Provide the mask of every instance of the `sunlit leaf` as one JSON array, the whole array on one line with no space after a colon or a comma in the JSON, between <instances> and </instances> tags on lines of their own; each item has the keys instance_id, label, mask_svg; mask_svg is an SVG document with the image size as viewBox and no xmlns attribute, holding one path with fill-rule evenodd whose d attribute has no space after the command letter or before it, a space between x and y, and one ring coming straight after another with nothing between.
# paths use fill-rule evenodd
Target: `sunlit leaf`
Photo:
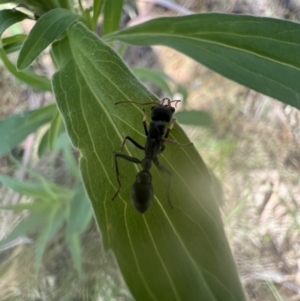
<instances>
[{"instance_id":1,"label":"sunlit leaf","mask_svg":"<svg viewBox=\"0 0 300 301\"><path fill-rule=\"evenodd\" d=\"M191 15L182 17L164 18L155 19L110 35L104 38L108 41L115 39L137 45L164 45L175 49L189 56L213 70L241 84L282 101L300 109L300 34L300 24L284 20L247 16L210 13Z\"/></svg>"},{"instance_id":2,"label":"sunlit leaf","mask_svg":"<svg viewBox=\"0 0 300 301\"><path fill-rule=\"evenodd\" d=\"M37 57L40 53L56 39L73 23L80 17L75 15L70 11L62 8L58 8L50 11L42 16L36 23L30 32L28 36L23 45L18 58L17 66L20 71L28 67Z\"/></svg>"},{"instance_id":3,"label":"sunlit leaf","mask_svg":"<svg viewBox=\"0 0 300 301\"><path fill-rule=\"evenodd\" d=\"M68 133L74 145L81 152L80 166L85 187L91 200L106 250L112 249L118 262L125 280L136 300L212 300L241 301L245 299L230 250L225 235L217 204L212 192L213 188L210 174L194 147L182 148L172 144L168 144L164 153L160 155L161 164L170 170L173 174L171 197L175 209L170 207L167 201L167 178L153 167L151 170L155 192L154 203L144 215L139 214L131 204L129 191L139 168L130 162L120 160L120 171L122 186L119 196L112 203L111 199L117 189L117 184L113 162L113 151L118 149L123 139L127 134L140 143L145 143L145 136L142 124L143 108L145 108L149 119L150 107L133 104L124 104L114 105L117 100L138 100L142 102L156 101L155 96L145 89L130 72L117 54L80 23L76 23L69 28L67 39L61 40L53 45L53 51L60 68L53 78L53 85L59 109L62 115ZM189 140L177 124L172 131L170 137L184 144ZM128 143L124 152L132 156L143 158L144 153Z\"/></svg>"}]
</instances>

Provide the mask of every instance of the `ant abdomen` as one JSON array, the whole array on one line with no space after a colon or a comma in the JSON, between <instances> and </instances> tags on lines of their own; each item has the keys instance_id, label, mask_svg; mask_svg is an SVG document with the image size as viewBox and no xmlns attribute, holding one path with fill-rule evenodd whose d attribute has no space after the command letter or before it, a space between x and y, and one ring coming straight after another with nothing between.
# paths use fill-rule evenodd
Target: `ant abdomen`
<instances>
[{"instance_id":1,"label":"ant abdomen","mask_svg":"<svg viewBox=\"0 0 300 301\"><path fill-rule=\"evenodd\" d=\"M143 213L148 209L152 202L154 193L153 192L152 181L152 177L150 173L148 171L142 170L137 174L136 179L136 180L132 186L131 191L131 197L134 206L138 212Z\"/></svg>"}]
</instances>

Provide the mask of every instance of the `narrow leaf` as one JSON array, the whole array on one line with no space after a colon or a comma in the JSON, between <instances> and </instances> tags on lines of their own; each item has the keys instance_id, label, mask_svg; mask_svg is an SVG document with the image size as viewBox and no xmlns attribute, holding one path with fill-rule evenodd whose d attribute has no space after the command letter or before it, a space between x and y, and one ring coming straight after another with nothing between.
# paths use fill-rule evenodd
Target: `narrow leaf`
<instances>
[{"instance_id":1,"label":"narrow leaf","mask_svg":"<svg viewBox=\"0 0 300 301\"><path fill-rule=\"evenodd\" d=\"M43 76L41 76L27 70L23 71L18 71L15 66L10 61L7 57L5 52L1 47L0 50L0 57L2 60L6 68L19 80L27 84L35 89L45 91L52 91L52 88L49 79Z\"/></svg>"},{"instance_id":2,"label":"narrow leaf","mask_svg":"<svg viewBox=\"0 0 300 301\"><path fill-rule=\"evenodd\" d=\"M49 127L43 135L39 143L37 153L39 158L42 158L46 151L50 149L49 142L49 133L50 135Z\"/></svg>"},{"instance_id":3,"label":"narrow leaf","mask_svg":"<svg viewBox=\"0 0 300 301\"><path fill-rule=\"evenodd\" d=\"M149 81L157 85L162 91L167 96L171 97L172 93L171 89L169 86L167 81L169 80L168 76L163 72L157 70L142 68L135 68L131 71L133 71L133 73L139 80L144 81Z\"/></svg>"},{"instance_id":4,"label":"narrow leaf","mask_svg":"<svg viewBox=\"0 0 300 301\"><path fill-rule=\"evenodd\" d=\"M79 276L82 272L82 263L81 244L79 235L76 233L71 236L68 236L67 239L68 246L71 254L71 256L77 271L79 274Z\"/></svg>"},{"instance_id":5,"label":"narrow leaf","mask_svg":"<svg viewBox=\"0 0 300 301\"><path fill-rule=\"evenodd\" d=\"M50 210L45 218L47 221L46 225L41 229L41 231L38 242L36 251L35 266L35 271L37 274L39 270L41 265L43 255L45 251L46 245L54 234L61 228L63 223L64 217L64 213L63 208L61 208L57 204L51 206Z\"/></svg>"},{"instance_id":6,"label":"narrow leaf","mask_svg":"<svg viewBox=\"0 0 300 301\"><path fill-rule=\"evenodd\" d=\"M29 17L28 16L18 11L14 10L0 10L0 38L4 31L12 25L25 19Z\"/></svg>"},{"instance_id":7,"label":"narrow leaf","mask_svg":"<svg viewBox=\"0 0 300 301\"><path fill-rule=\"evenodd\" d=\"M43 109L37 109L39 110L29 111L11 116L6 119L0 121L0 135L1 139L0 148L0 157L9 151L23 141L30 133L34 132L37 128L51 120L51 111L47 112L38 119L33 120L29 121L31 116L32 116L38 112Z\"/></svg>"},{"instance_id":8,"label":"narrow leaf","mask_svg":"<svg viewBox=\"0 0 300 301\"><path fill-rule=\"evenodd\" d=\"M211 69L237 82L257 91L278 99L297 108L300 108L300 34L300 24L284 20L247 16L211 13L209 14L199 14L181 17L155 19L133 27L129 28L106 37L107 42L114 39L137 45L164 45L175 49L191 57Z\"/></svg>"},{"instance_id":9,"label":"narrow leaf","mask_svg":"<svg viewBox=\"0 0 300 301\"><path fill-rule=\"evenodd\" d=\"M97 25L98 18L101 12L102 4L103 4L105 0L94 0L93 7L93 29L96 29Z\"/></svg>"},{"instance_id":10,"label":"narrow leaf","mask_svg":"<svg viewBox=\"0 0 300 301\"><path fill-rule=\"evenodd\" d=\"M145 136L142 124L144 108L149 119L150 107L141 107L137 104L123 104L115 105L115 101L132 100L143 102L156 101L155 97L141 85L114 51L79 22L69 27L68 38L53 44L53 52L61 67L53 78L53 85L59 109L64 119L64 123L74 145L81 152L80 165L82 176L88 195L91 200L106 250L111 249L116 256L124 278L136 300L212 300L241 301L245 299L230 250L225 235L218 208L212 192L214 188L208 170L194 147L183 148L170 144L159 157L161 164L170 170L173 175L171 194L174 209L170 208L167 199L167 178L153 167L151 170L155 192L155 198L148 212L143 215L136 212L131 203L129 190L140 167L124 160L119 162L122 187L119 195L115 201L110 201L117 188L117 184L113 162L113 151L118 149L123 139L127 134L140 143L145 143ZM188 139L177 124L169 137L185 144ZM142 159L145 154L128 143L123 153Z\"/></svg>"},{"instance_id":11,"label":"narrow leaf","mask_svg":"<svg viewBox=\"0 0 300 301\"><path fill-rule=\"evenodd\" d=\"M21 182L14 179L10 177L4 175L0 175L0 182L5 186L9 188L18 193L37 199L49 199L55 201L61 199L69 199L73 194L70 190L66 189L46 180L41 176L39 176L39 183L29 181L25 181Z\"/></svg>"},{"instance_id":12,"label":"narrow leaf","mask_svg":"<svg viewBox=\"0 0 300 301\"><path fill-rule=\"evenodd\" d=\"M86 195L86 193L84 189L82 184L80 184L74 197L71 201L70 206L70 214L69 214L67 226L66 231L66 235L71 237L74 234L78 234L78 235L82 234L88 225L91 219L92 215L92 210L90 202Z\"/></svg>"},{"instance_id":13,"label":"narrow leaf","mask_svg":"<svg viewBox=\"0 0 300 301\"><path fill-rule=\"evenodd\" d=\"M211 116L207 113L203 111L194 110L184 111L177 112L176 115L175 115L179 123L187 125L198 126L211 127L213 123Z\"/></svg>"},{"instance_id":14,"label":"narrow leaf","mask_svg":"<svg viewBox=\"0 0 300 301\"><path fill-rule=\"evenodd\" d=\"M47 194L44 187L39 183L32 182L26 181L21 182L8 176L0 175L0 183L16 192L17 192L23 195L38 199L45 199L49 198L52 199L52 194Z\"/></svg>"},{"instance_id":15,"label":"narrow leaf","mask_svg":"<svg viewBox=\"0 0 300 301\"><path fill-rule=\"evenodd\" d=\"M51 151L52 150L53 150L59 134L61 129L62 124L62 120L61 116L59 112L57 112L54 117L52 121L49 129L49 133L48 137L49 141L48 143Z\"/></svg>"},{"instance_id":16,"label":"narrow leaf","mask_svg":"<svg viewBox=\"0 0 300 301\"><path fill-rule=\"evenodd\" d=\"M11 210L16 212L20 212L26 210L32 211L36 211L41 210L52 204L53 203L47 202L35 202L33 203L21 203L14 205L0 206L0 210Z\"/></svg>"},{"instance_id":17,"label":"narrow leaf","mask_svg":"<svg viewBox=\"0 0 300 301\"><path fill-rule=\"evenodd\" d=\"M113 1L109 0L105 0L104 9L103 33L105 35L113 32L117 30L118 30L122 11L123 4L123 0L115 0Z\"/></svg>"},{"instance_id":18,"label":"narrow leaf","mask_svg":"<svg viewBox=\"0 0 300 301\"><path fill-rule=\"evenodd\" d=\"M58 8L52 10L45 14L37 21L35 25L30 32L29 35L25 41L19 55L17 66L20 71L28 67L37 57L40 53L56 39L73 23L80 17L75 15L70 11L62 8Z\"/></svg>"},{"instance_id":19,"label":"narrow leaf","mask_svg":"<svg viewBox=\"0 0 300 301\"><path fill-rule=\"evenodd\" d=\"M45 215L49 209L44 207L41 210L31 211L29 215L18 224L7 237L0 241L0 247L1 247L17 238L21 236L27 235L39 229L40 226L44 223Z\"/></svg>"},{"instance_id":20,"label":"narrow leaf","mask_svg":"<svg viewBox=\"0 0 300 301\"><path fill-rule=\"evenodd\" d=\"M23 43L27 36L23 34L18 34L13 36L5 38L2 39L2 46L6 54L13 53L11 52L19 51Z\"/></svg>"},{"instance_id":21,"label":"narrow leaf","mask_svg":"<svg viewBox=\"0 0 300 301\"><path fill-rule=\"evenodd\" d=\"M57 108L56 104L51 104L53 105L50 105L31 111L31 113L27 120L26 124L28 124L40 121L45 119L49 120L48 119L52 117L53 118L57 112Z\"/></svg>"}]
</instances>

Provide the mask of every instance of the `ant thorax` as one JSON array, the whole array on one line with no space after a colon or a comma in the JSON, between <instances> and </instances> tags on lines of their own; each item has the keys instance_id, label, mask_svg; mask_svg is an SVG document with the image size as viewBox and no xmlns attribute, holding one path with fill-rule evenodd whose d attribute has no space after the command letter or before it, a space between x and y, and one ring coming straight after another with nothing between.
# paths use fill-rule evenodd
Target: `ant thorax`
<instances>
[{"instance_id":1,"label":"ant thorax","mask_svg":"<svg viewBox=\"0 0 300 301\"><path fill-rule=\"evenodd\" d=\"M154 139L162 138L163 135L165 130L165 125L163 121L161 120L157 120L159 121L152 121L150 124L149 129L148 138L156 138Z\"/></svg>"}]
</instances>

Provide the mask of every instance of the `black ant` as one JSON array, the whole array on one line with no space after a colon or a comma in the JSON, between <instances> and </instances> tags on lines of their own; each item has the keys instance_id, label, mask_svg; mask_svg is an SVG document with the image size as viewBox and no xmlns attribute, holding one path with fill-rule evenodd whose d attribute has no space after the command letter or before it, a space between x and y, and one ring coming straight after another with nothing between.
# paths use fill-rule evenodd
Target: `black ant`
<instances>
[{"instance_id":1,"label":"black ant","mask_svg":"<svg viewBox=\"0 0 300 301\"><path fill-rule=\"evenodd\" d=\"M148 131L146 122L145 109L144 114L143 123L145 134L147 138L145 147L141 146L140 144L127 135L122 142L120 152L114 152L114 158L116 175L118 183L118 188L112 199L113 201L117 196L121 187L119 176L119 169L117 159L119 157L136 164L141 164L142 170L136 174L136 180L131 189L131 196L133 204L138 212L143 213L148 209L153 199L154 192L152 185L152 177L150 173L150 169L153 162L158 169L168 175L167 199L172 209L173 206L170 200L170 190L172 174L171 172L159 163L158 156L160 154L164 151L165 147L164 142L168 142L177 144L181 146L187 146L192 145L192 143L184 144L180 144L177 142L168 138L170 132L174 125L176 119L172 117L176 109L170 105L175 102L175 107L180 100L171 100L168 98L163 98L159 104L154 102L142 103L131 101L124 101L118 102L115 104L126 103L136 103L142 105L154 104L151 109L151 120ZM128 140L138 148L145 152L145 157L141 160L121 153L126 141ZM171 122L166 131L165 130L165 123Z\"/></svg>"}]
</instances>

